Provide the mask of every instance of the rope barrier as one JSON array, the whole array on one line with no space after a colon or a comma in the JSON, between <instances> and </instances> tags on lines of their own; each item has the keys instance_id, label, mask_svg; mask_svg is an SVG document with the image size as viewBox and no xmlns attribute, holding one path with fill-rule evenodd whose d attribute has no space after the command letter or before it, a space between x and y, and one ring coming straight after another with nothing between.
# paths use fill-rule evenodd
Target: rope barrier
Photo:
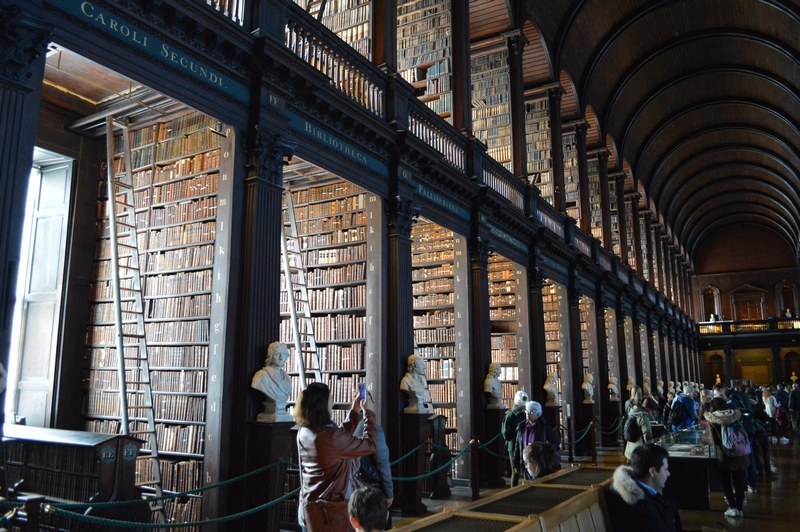
<instances>
[{"instance_id":1,"label":"rope barrier","mask_svg":"<svg viewBox=\"0 0 800 532\"><path fill-rule=\"evenodd\" d=\"M590 422L588 426L584 430L582 435L575 439L574 444L577 444L590 434L592 426L593 426L594 422Z\"/></svg>"},{"instance_id":2,"label":"rope barrier","mask_svg":"<svg viewBox=\"0 0 800 532\"><path fill-rule=\"evenodd\" d=\"M501 437L502 433L503 432L500 432L497 434L492 438L486 442L484 443L479 445L479 448L485 449L500 437Z\"/></svg>"},{"instance_id":3,"label":"rope barrier","mask_svg":"<svg viewBox=\"0 0 800 532\"><path fill-rule=\"evenodd\" d=\"M144 500L151 502L163 501L195 495L206 491L231 484L257 475L279 465L285 464L288 467L292 466L297 467L298 465L285 460L281 460L236 477L214 484L197 488L183 492L155 497L149 497L145 499L135 499L124 501L117 501L90 503L52 503L51 506L61 509L72 509L93 507L98 508L105 507L124 506L137 504Z\"/></svg>"},{"instance_id":4,"label":"rope barrier","mask_svg":"<svg viewBox=\"0 0 800 532\"><path fill-rule=\"evenodd\" d=\"M457 455L453 457L446 463L434 470L424 474L412 477L392 477L392 481L413 481L420 480L439 473L445 470L452 465L452 463L459 458L471 449L469 444L463 448Z\"/></svg>"},{"instance_id":5,"label":"rope barrier","mask_svg":"<svg viewBox=\"0 0 800 532\"><path fill-rule=\"evenodd\" d=\"M608 431L604 430L601 425L601 430L602 434L607 435L611 435L616 433L623 424L624 420L620 415L612 423L612 427Z\"/></svg>"},{"instance_id":6,"label":"rope barrier","mask_svg":"<svg viewBox=\"0 0 800 532\"><path fill-rule=\"evenodd\" d=\"M424 440L413 449L401 457L395 460L390 462L390 466L396 465L411 456L415 453L423 446L427 443L427 440Z\"/></svg>"},{"instance_id":7,"label":"rope barrier","mask_svg":"<svg viewBox=\"0 0 800 532\"><path fill-rule=\"evenodd\" d=\"M204 521L200 521L180 523L147 523L116 520L105 518L90 516L75 512L69 511L51 504L45 505L44 510L48 513L52 513L59 516L80 521L85 521L90 523L125 528L150 529L163 529L167 528L171 529L215 525L246 517L267 509L299 494L300 487L274 500L253 508L231 515Z\"/></svg>"}]
</instances>

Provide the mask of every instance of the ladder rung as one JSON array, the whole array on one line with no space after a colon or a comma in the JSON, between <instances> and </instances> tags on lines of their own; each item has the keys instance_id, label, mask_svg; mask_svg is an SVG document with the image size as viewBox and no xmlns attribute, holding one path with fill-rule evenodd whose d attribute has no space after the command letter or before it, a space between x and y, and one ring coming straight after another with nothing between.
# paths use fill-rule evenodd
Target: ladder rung
<instances>
[{"instance_id":1,"label":"ladder rung","mask_svg":"<svg viewBox=\"0 0 800 532\"><path fill-rule=\"evenodd\" d=\"M130 249L137 249L137 245L133 245L120 242L117 242L117 246L120 247L122 247Z\"/></svg>"},{"instance_id":2,"label":"ladder rung","mask_svg":"<svg viewBox=\"0 0 800 532\"><path fill-rule=\"evenodd\" d=\"M140 430L138 431L130 431L130 435L150 434L156 434L155 431L151 430ZM148 456L148 458L152 459L152 456Z\"/></svg>"},{"instance_id":3,"label":"ladder rung","mask_svg":"<svg viewBox=\"0 0 800 532\"><path fill-rule=\"evenodd\" d=\"M139 333L127 333L123 332L121 336L124 338L145 338L145 334Z\"/></svg>"}]
</instances>

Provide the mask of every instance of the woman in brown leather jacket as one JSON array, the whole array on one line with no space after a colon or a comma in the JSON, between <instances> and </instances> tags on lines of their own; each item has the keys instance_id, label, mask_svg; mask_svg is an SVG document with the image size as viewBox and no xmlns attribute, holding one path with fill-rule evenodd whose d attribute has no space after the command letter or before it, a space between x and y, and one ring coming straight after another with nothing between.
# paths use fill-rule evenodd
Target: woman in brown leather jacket
<instances>
[{"instance_id":1,"label":"woman in brown leather jacket","mask_svg":"<svg viewBox=\"0 0 800 532\"><path fill-rule=\"evenodd\" d=\"M345 496L353 458L375 453L375 414L364 405L357 393L346 421L341 428L331 421L332 403L328 386L323 383L313 382L300 394L295 409L295 422L301 426L297 436L297 441L301 478L300 502L298 516L299 524L311 532L324 530L330 532L347 531L351 530ZM353 432L364 415L365 419L363 437L354 437Z\"/></svg>"}]
</instances>

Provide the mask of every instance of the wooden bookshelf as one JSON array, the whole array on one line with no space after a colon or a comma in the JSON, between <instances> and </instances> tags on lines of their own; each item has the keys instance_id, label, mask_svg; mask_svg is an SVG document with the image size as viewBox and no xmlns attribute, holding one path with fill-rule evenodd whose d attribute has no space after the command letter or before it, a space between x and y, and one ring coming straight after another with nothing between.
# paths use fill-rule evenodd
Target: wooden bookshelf
<instances>
[{"instance_id":1,"label":"wooden bookshelf","mask_svg":"<svg viewBox=\"0 0 800 532\"><path fill-rule=\"evenodd\" d=\"M563 166L566 208L566 214L576 220L580 219L579 175L578 168L577 137L573 131L562 135Z\"/></svg>"},{"instance_id":2,"label":"wooden bookshelf","mask_svg":"<svg viewBox=\"0 0 800 532\"><path fill-rule=\"evenodd\" d=\"M212 314L225 297L212 302L212 293L225 294L225 284L213 282L227 265L217 258L227 246L226 238L218 233L218 210L230 194L228 174L232 139L231 132L214 119L199 113L189 113L131 131L134 197L145 310L145 323L161 468L162 486L166 493L190 490L203 486L207 413L206 407L210 364L221 364L221 360L209 361ZM107 227L99 222L90 290L90 311L84 360L84 402L82 411L87 430L112 434L120 432L120 409L118 391L109 239ZM166 506L168 520L189 521L201 519L201 495L169 502ZM152 478L152 461L138 461L136 474L140 480ZM145 419L133 417L131 430L147 427ZM129 402L135 401L141 391L128 387ZM115 171L122 172L122 159L120 155L115 161ZM100 200L97 213L103 214L108 204ZM121 137L114 141L119 147Z\"/></svg>"},{"instance_id":3,"label":"wooden bookshelf","mask_svg":"<svg viewBox=\"0 0 800 532\"><path fill-rule=\"evenodd\" d=\"M516 264L495 253L490 253L488 261L489 297L489 309L491 328L491 358L492 362L501 364L501 372L500 379L503 391L503 400L507 408L512 408L514 395L519 387L519 336L521 332L518 327L519 315L518 306L524 298L518 289L518 268Z\"/></svg>"},{"instance_id":4,"label":"wooden bookshelf","mask_svg":"<svg viewBox=\"0 0 800 532\"><path fill-rule=\"evenodd\" d=\"M623 203L625 210L626 242L628 251L627 256L628 263L632 270L636 272L637 266L637 256L635 243L634 226L638 221L634 220L632 204L633 201L638 201L634 196L630 196L625 198Z\"/></svg>"},{"instance_id":5,"label":"wooden bookshelf","mask_svg":"<svg viewBox=\"0 0 800 532\"><path fill-rule=\"evenodd\" d=\"M452 231L427 220L419 219L412 228L412 281L415 345L414 352L427 360L427 376L435 413L447 417L445 439L447 447L452 451L461 450L471 437L464 428L458 424L458 412L468 410L470 398L459 392L458 368L468 363L468 350L466 346L468 335L467 311L468 299L463 281L469 274L467 260L466 243L463 238ZM455 475L459 474L461 466L454 463L451 472Z\"/></svg>"},{"instance_id":6,"label":"wooden bookshelf","mask_svg":"<svg viewBox=\"0 0 800 532\"><path fill-rule=\"evenodd\" d=\"M648 249L648 233L644 215L640 214L638 222L639 223L642 266L642 277L649 282L651 282L650 262L648 259L647 247Z\"/></svg>"},{"instance_id":7,"label":"wooden bookshelf","mask_svg":"<svg viewBox=\"0 0 800 532\"><path fill-rule=\"evenodd\" d=\"M322 379L330 388L335 404L333 414L334 422L341 423L345 419L358 384L365 381L366 324L367 306L367 237L368 195L362 188L329 173L322 183L310 185L299 181L290 184L298 235L307 271L307 287ZM301 390L298 364L294 352L290 312L285 286L286 280L282 272L280 340L288 344L291 355L287 367L292 379L292 394L289 400L294 401ZM314 368L313 360L306 358L306 368Z\"/></svg>"},{"instance_id":8,"label":"wooden bookshelf","mask_svg":"<svg viewBox=\"0 0 800 532\"><path fill-rule=\"evenodd\" d=\"M603 244L602 210L599 168L599 159L596 157L587 160L587 171L589 186L589 199L590 221L589 225L592 236L597 239Z\"/></svg>"},{"instance_id":9,"label":"wooden bookshelf","mask_svg":"<svg viewBox=\"0 0 800 532\"><path fill-rule=\"evenodd\" d=\"M554 371L561 377L559 381L558 398L560 403L562 399L562 390L561 386L563 379L561 368L561 361L562 345L566 331L564 327L566 321L563 317L557 286L552 281L546 280L543 284L542 290L543 310L543 318L545 334L545 348L546 370L548 375Z\"/></svg>"},{"instance_id":10,"label":"wooden bookshelf","mask_svg":"<svg viewBox=\"0 0 800 532\"><path fill-rule=\"evenodd\" d=\"M530 183L536 185L542 198L553 205L552 160L552 145L550 135L550 117L549 102L547 98L525 102L525 119L526 141L528 174Z\"/></svg>"},{"instance_id":11,"label":"wooden bookshelf","mask_svg":"<svg viewBox=\"0 0 800 532\"><path fill-rule=\"evenodd\" d=\"M614 180L609 179L609 201L610 223L611 225L610 230L612 251L615 255L620 256L621 252L620 236L619 217L618 210L620 207L620 202L617 196L616 185Z\"/></svg>"},{"instance_id":12,"label":"wooden bookshelf","mask_svg":"<svg viewBox=\"0 0 800 532\"><path fill-rule=\"evenodd\" d=\"M415 87L417 96L436 113L452 123L452 73L451 69L452 45L452 20L450 0L397 0L397 69L401 76Z\"/></svg>"},{"instance_id":13,"label":"wooden bookshelf","mask_svg":"<svg viewBox=\"0 0 800 532\"><path fill-rule=\"evenodd\" d=\"M320 15L320 10L324 5L324 10L321 19L322 24L333 32L357 51L367 58L371 58L370 34L371 0L295 0L296 4L305 9L317 20Z\"/></svg>"},{"instance_id":14,"label":"wooden bookshelf","mask_svg":"<svg viewBox=\"0 0 800 532\"><path fill-rule=\"evenodd\" d=\"M472 124L474 136L486 144L489 155L509 170L513 172L512 151L512 134L510 100L510 75L508 59L508 50L503 46L486 49L473 49L471 58L472 112Z\"/></svg>"}]
</instances>

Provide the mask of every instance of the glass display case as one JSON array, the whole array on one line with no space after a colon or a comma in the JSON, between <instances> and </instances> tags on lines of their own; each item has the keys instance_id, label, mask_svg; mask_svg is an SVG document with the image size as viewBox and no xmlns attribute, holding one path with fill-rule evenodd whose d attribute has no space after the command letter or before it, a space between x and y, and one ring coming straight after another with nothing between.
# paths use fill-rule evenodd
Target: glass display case
<instances>
[{"instance_id":1,"label":"glass display case","mask_svg":"<svg viewBox=\"0 0 800 532\"><path fill-rule=\"evenodd\" d=\"M653 442L666 448L669 453L668 463L671 475L664 489L664 496L672 501L679 509L688 510L709 510L709 490L719 485L716 460L716 450L706 429L698 428L667 433Z\"/></svg>"},{"instance_id":2,"label":"glass display case","mask_svg":"<svg viewBox=\"0 0 800 532\"><path fill-rule=\"evenodd\" d=\"M705 429L687 429L675 432L668 432L659 438L654 439L654 443L662 446L667 449L670 455L670 459L677 458L716 459L715 448L710 436Z\"/></svg>"}]
</instances>

